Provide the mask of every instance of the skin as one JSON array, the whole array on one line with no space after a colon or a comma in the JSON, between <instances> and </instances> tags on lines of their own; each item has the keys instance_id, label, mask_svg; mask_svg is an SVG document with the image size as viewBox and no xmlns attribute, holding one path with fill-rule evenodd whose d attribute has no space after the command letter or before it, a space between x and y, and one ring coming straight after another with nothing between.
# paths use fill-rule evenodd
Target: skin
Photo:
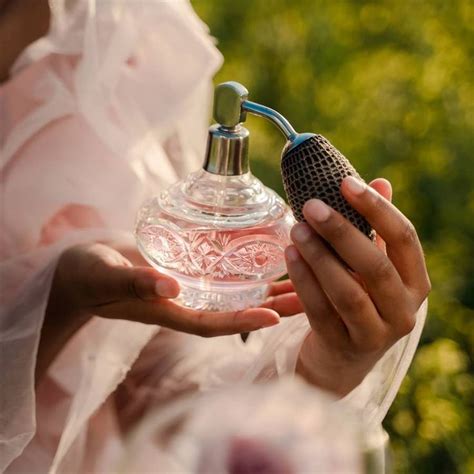
<instances>
[{"instance_id":1,"label":"skin","mask_svg":"<svg viewBox=\"0 0 474 474\"><path fill-rule=\"evenodd\" d=\"M45 34L48 30L50 13L47 0L0 0L0 83L8 79L9 75L9 71L14 62L23 49L31 43Z\"/></svg>"},{"instance_id":2,"label":"skin","mask_svg":"<svg viewBox=\"0 0 474 474\"><path fill-rule=\"evenodd\" d=\"M90 243L69 248L61 255L55 272L39 346L36 373L38 382L53 360L72 335L94 316L98 316L108 319L124 319L132 321L163 326L174 330L206 337L211 337L249 332L279 323L279 315L274 309L264 308L255 308L234 312L216 312L196 311L183 307L171 300L179 295L179 285L175 280L156 271L147 265L135 248L128 246L123 247L116 243ZM274 284L270 290L270 295L277 295L282 289L281 284Z\"/></svg>"},{"instance_id":3,"label":"skin","mask_svg":"<svg viewBox=\"0 0 474 474\"><path fill-rule=\"evenodd\" d=\"M94 315L112 319L127 319L149 324L157 324L176 330L207 337L248 332L279 323L279 316L290 316L305 311L312 329L305 340L299 355L297 372L312 384L341 396L345 395L358 385L390 346L414 329L416 313L430 291L430 284L420 243L412 224L390 201L391 189L388 181L379 178L368 186L360 182L362 193L356 194L351 187L351 179L342 182L341 193L366 218L379 234L375 245L337 212L315 200L309 201L303 210L308 224L296 224L291 233L294 244L285 249L290 280L273 284L268 299L262 307L235 313L216 313L198 312L183 308L171 300L180 293L176 281L147 267L135 248L93 243L74 247L64 252L59 261L52 288L39 350L37 376L41 376L58 352L75 332ZM328 244L335 250L329 251Z\"/></svg>"},{"instance_id":4,"label":"skin","mask_svg":"<svg viewBox=\"0 0 474 474\"><path fill-rule=\"evenodd\" d=\"M387 180L377 179L369 186L353 178L347 178L342 182L341 191L347 201L367 219L379 236L376 246L338 213L317 199L305 203L304 214L308 224L298 223L291 232L294 245L287 248L286 257L289 274L312 328L301 349L297 371L313 384L331 391L341 396L345 395L358 385L390 346L414 329L416 312L427 296L431 288L420 243L413 225L390 201L391 187ZM329 250L329 243L339 257Z\"/></svg>"}]
</instances>

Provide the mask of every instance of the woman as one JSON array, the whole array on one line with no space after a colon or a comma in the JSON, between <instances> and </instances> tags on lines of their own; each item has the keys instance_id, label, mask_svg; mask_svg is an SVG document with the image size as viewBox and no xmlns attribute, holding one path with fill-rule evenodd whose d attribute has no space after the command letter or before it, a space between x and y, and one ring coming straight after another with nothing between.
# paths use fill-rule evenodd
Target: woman
<instances>
[{"instance_id":1,"label":"woman","mask_svg":"<svg viewBox=\"0 0 474 474\"><path fill-rule=\"evenodd\" d=\"M388 181L377 179L369 187L354 179L344 180L341 190L348 201L367 218L381 237L376 248L338 214L319 201L310 201L304 209L308 224L297 224L292 233L294 244L285 251L291 282L275 283L265 307L229 314L198 313L178 307L172 300L180 291L175 281L145 266L129 240L135 212L145 197L154 194L200 164L205 133L211 79L222 59L187 1L109 2L51 0L50 31L20 54L23 48L42 34L48 22L48 3L3 1L0 34L16 39L2 55L2 76L6 78L0 92L3 113L2 148L2 221L1 268L3 285L1 324L2 421L0 452L1 468L13 472L107 472L121 447L121 437L148 408L184 392L271 378L296 371L312 384L345 397L340 401L361 408L374 423L380 423L393 399L414 352L424 320L429 282L419 241L409 221L389 202L391 191ZM328 241L344 261L359 274L354 279L322 242ZM238 335L265 327L243 343ZM31 27L31 5L39 9ZM192 336L225 336L210 339Z\"/></svg>"}]
</instances>

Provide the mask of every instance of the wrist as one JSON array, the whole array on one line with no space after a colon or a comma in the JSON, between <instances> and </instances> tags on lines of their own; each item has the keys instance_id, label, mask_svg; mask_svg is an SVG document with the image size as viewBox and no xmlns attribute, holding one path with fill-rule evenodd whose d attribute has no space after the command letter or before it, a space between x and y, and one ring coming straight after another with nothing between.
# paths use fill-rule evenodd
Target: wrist
<instances>
[{"instance_id":1,"label":"wrist","mask_svg":"<svg viewBox=\"0 0 474 474\"><path fill-rule=\"evenodd\" d=\"M85 311L80 309L73 301L62 277L60 269L57 268L52 283L41 331L36 364L35 377L36 383L38 383L56 357L69 340L83 325L89 321L92 315Z\"/></svg>"},{"instance_id":2,"label":"wrist","mask_svg":"<svg viewBox=\"0 0 474 474\"><path fill-rule=\"evenodd\" d=\"M301 376L309 383L317 387L330 392L341 398L345 396L361 383L371 367L367 368L367 365L361 361L352 361L347 358L343 357L336 351L322 347L322 342L318 341L313 331L306 337L299 354L296 368L296 372Z\"/></svg>"}]
</instances>

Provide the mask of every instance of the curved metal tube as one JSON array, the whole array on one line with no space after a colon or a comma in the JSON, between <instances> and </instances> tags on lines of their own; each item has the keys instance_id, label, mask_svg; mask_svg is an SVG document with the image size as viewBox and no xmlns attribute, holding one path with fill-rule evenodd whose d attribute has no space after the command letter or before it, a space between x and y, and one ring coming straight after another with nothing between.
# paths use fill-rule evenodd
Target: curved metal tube
<instances>
[{"instance_id":1,"label":"curved metal tube","mask_svg":"<svg viewBox=\"0 0 474 474\"><path fill-rule=\"evenodd\" d=\"M293 141L298 134L287 119L282 115L278 112L268 107L248 100L244 100L241 106L243 110L248 112L262 117L267 119L276 125L289 141Z\"/></svg>"}]
</instances>

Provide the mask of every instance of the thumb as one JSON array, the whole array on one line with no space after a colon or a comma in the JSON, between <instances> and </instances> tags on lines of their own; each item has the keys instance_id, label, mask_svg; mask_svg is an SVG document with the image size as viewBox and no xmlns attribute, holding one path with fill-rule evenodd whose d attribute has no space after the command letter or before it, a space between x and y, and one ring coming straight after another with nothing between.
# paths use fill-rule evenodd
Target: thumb
<instances>
[{"instance_id":1,"label":"thumb","mask_svg":"<svg viewBox=\"0 0 474 474\"><path fill-rule=\"evenodd\" d=\"M146 300L155 299L158 297L171 298L177 297L179 293L179 284L172 278L160 273L149 267L115 267L114 271L109 275L110 289L121 299L133 299L137 298Z\"/></svg>"},{"instance_id":2,"label":"thumb","mask_svg":"<svg viewBox=\"0 0 474 474\"><path fill-rule=\"evenodd\" d=\"M162 274L149 267L133 267L105 265L101 269L97 269L97 273L94 277L95 282L94 289L102 304L120 300L128 300L132 299L151 300L161 297L166 298L173 298L178 296L179 292L179 284L172 278Z\"/></svg>"}]
</instances>

